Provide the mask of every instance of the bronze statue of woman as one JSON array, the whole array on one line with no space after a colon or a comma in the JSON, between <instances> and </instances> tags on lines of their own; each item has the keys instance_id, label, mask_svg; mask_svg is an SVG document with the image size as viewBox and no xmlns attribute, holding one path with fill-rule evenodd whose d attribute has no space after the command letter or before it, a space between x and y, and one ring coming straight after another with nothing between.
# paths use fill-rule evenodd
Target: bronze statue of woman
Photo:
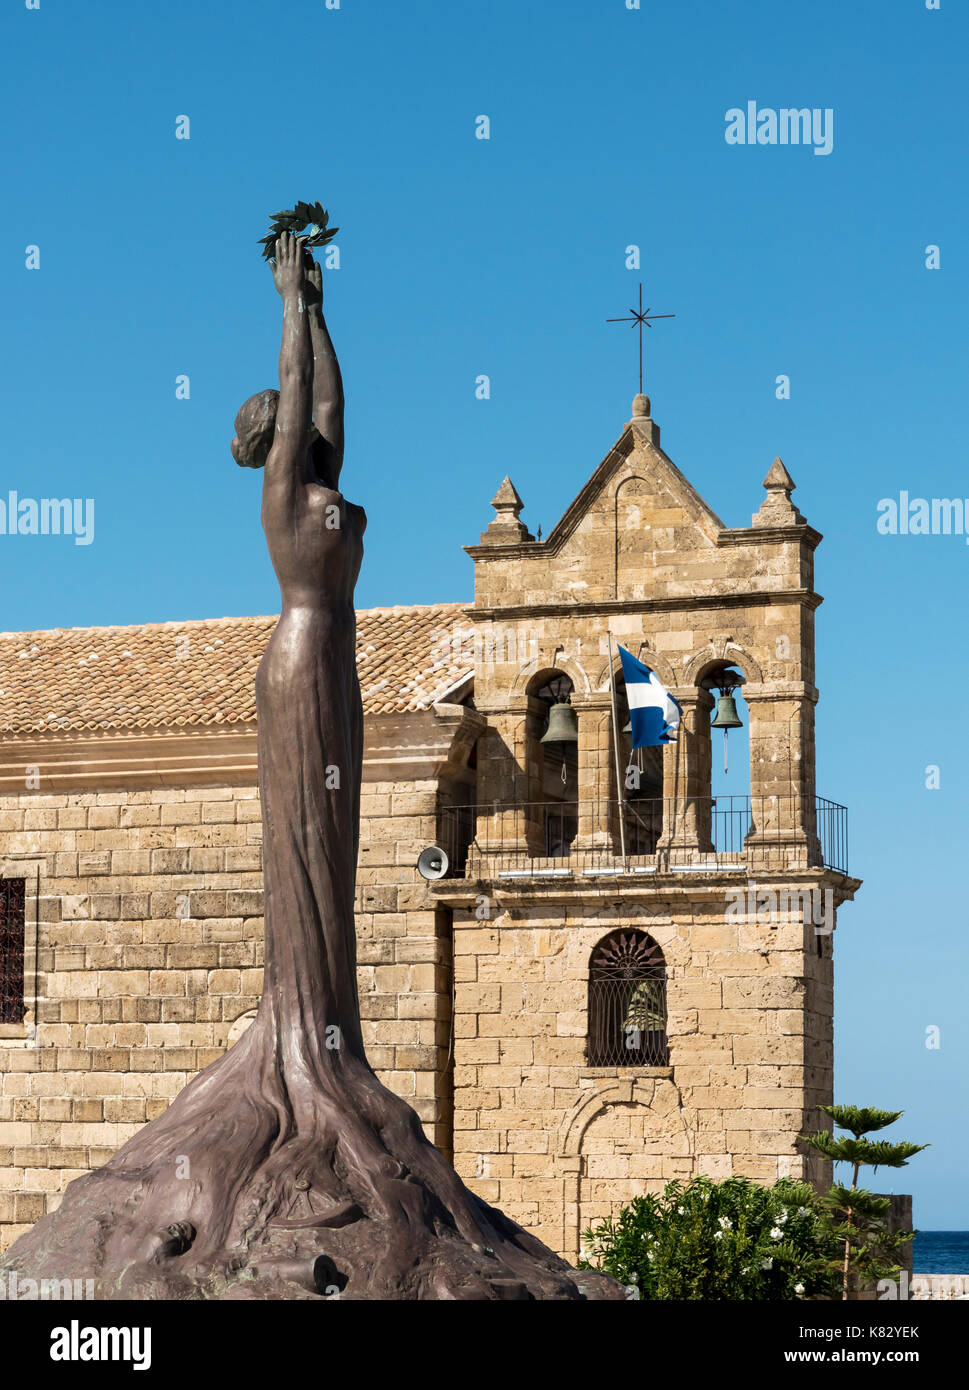
<instances>
[{"instance_id":1,"label":"bronze statue of woman","mask_svg":"<svg viewBox=\"0 0 969 1390\"><path fill-rule=\"evenodd\" d=\"M281 615L258 670L256 684L265 899L265 976L258 1016L234 1047L186 1086L163 1115L140 1130L104 1167L70 1184L60 1207L14 1244L0 1263L23 1277L93 1278L100 1298L578 1299L623 1297L614 1281L593 1273L577 1273L534 1238L471 1193L425 1136L414 1110L380 1083L365 1058L356 981L354 906L362 751L362 708L355 661L354 588L362 557L365 515L337 491L343 455L343 393L339 369L323 316L321 271L298 238L285 232L277 242L273 276L284 307L278 393L266 390L248 400L237 416L232 454L242 466L265 467L261 518L282 597Z\"/></svg>"}]
</instances>

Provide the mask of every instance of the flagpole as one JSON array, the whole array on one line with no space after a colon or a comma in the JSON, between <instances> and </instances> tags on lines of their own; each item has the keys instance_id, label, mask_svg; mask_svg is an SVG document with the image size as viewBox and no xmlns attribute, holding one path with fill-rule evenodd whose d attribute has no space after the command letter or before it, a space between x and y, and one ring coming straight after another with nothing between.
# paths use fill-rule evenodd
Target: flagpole
<instances>
[{"instance_id":1,"label":"flagpole","mask_svg":"<svg viewBox=\"0 0 969 1390\"><path fill-rule=\"evenodd\" d=\"M614 748L617 783L617 795L622 858L625 866L626 860L626 848L624 814L624 799L622 795L623 783L620 768L619 735L613 654L611 631L608 632L610 682Z\"/></svg>"}]
</instances>

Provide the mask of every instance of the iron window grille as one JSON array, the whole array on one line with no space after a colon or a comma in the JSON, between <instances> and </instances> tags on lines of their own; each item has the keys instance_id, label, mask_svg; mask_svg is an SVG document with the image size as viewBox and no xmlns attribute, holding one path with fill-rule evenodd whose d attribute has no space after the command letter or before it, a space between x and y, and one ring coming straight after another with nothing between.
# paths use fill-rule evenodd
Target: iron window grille
<instances>
[{"instance_id":1,"label":"iron window grille","mask_svg":"<svg viewBox=\"0 0 969 1390\"><path fill-rule=\"evenodd\" d=\"M24 981L25 908L25 879L21 878L0 879L0 1024L22 1024L25 1014Z\"/></svg>"},{"instance_id":2,"label":"iron window grille","mask_svg":"<svg viewBox=\"0 0 969 1390\"><path fill-rule=\"evenodd\" d=\"M587 1057L591 1066L665 1066L668 1062L666 982L666 968L661 949L646 932L618 930L599 943L591 957L589 987L589 1025Z\"/></svg>"}]
</instances>

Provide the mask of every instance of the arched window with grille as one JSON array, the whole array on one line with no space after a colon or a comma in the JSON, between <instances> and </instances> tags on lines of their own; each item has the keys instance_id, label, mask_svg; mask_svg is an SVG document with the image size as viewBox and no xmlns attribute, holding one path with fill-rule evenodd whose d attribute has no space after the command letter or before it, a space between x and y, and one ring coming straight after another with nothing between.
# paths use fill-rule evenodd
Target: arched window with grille
<instances>
[{"instance_id":1,"label":"arched window with grille","mask_svg":"<svg viewBox=\"0 0 969 1390\"><path fill-rule=\"evenodd\" d=\"M587 1058L591 1066L665 1066L668 1060L666 986L666 965L661 949L647 933L633 929L618 929L601 940L593 951L590 964Z\"/></svg>"}]
</instances>

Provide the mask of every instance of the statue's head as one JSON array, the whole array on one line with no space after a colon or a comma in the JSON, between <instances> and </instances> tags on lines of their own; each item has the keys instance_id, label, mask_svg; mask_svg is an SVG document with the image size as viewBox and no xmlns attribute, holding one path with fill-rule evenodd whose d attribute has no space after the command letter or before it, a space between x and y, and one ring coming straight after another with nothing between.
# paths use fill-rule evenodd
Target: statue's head
<instances>
[{"instance_id":1,"label":"statue's head","mask_svg":"<svg viewBox=\"0 0 969 1390\"><path fill-rule=\"evenodd\" d=\"M250 397L239 410L234 423L235 435L231 444L232 456L241 467L260 468L264 466L273 442L279 397L277 389L265 389Z\"/></svg>"},{"instance_id":2,"label":"statue's head","mask_svg":"<svg viewBox=\"0 0 969 1390\"><path fill-rule=\"evenodd\" d=\"M252 468L263 468L273 443L279 398L279 390L268 388L250 397L239 410L234 423L235 435L230 446L233 458L240 466ZM310 423L308 444L312 451L321 437L314 423Z\"/></svg>"}]
</instances>

